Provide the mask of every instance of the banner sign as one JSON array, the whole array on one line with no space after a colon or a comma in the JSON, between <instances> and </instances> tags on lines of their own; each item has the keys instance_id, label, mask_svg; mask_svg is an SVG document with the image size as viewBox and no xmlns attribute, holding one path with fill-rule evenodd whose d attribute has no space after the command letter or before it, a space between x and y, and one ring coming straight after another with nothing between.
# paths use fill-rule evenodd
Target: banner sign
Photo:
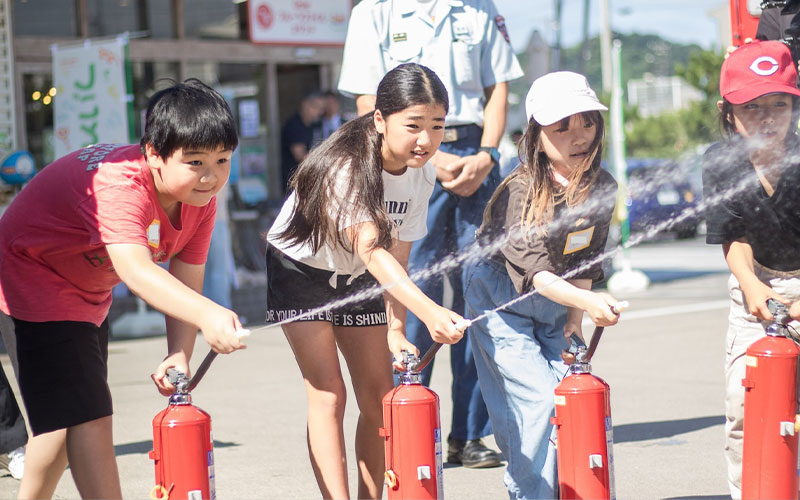
<instances>
[{"instance_id":1,"label":"banner sign","mask_svg":"<svg viewBox=\"0 0 800 500\"><path fill-rule=\"evenodd\" d=\"M248 18L250 39L253 43L291 45L330 45L339 46L344 44L351 7L351 0L248 0Z\"/></svg>"},{"instance_id":2,"label":"banner sign","mask_svg":"<svg viewBox=\"0 0 800 500\"><path fill-rule=\"evenodd\" d=\"M56 95L53 100L54 104L55 155L56 158L88 145L103 143L128 143L130 139L129 100L126 72L127 36L121 36L114 39L88 40L81 44L53 45L53 79Z\"/></svg>"}]
</instances>

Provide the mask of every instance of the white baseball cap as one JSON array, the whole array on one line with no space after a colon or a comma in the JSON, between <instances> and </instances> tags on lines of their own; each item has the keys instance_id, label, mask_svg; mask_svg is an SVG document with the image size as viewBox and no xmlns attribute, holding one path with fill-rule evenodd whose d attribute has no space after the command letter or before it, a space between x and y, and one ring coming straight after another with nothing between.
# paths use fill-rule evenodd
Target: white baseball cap
<instances>
[{"instance_id":1,"label":"white baseball cap","mask_svg":"<svg viewBox=\"0 0 800 500\"><path fill-rule=\"evenodd\" d=\"M600 111L609 109L598 100L595 93L590 87L585 76L570 71L560 71L547 74L535 80L532 84L526 97L526 114L529 121L532 117L542 126L550 125L574 114L596 110Z\"/></svg>"}]
</instances>

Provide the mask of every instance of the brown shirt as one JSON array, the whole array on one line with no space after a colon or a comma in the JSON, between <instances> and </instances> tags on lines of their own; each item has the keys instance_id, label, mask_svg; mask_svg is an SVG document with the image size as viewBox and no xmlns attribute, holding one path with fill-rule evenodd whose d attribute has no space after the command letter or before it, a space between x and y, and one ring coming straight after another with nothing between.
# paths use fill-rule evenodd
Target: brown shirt
<instances>
[{"instance_id":1,"label":"brown shirt","mask_svg":"<svg viewBox=\"0 0 800 500\"><path fill-rule=\"evenodd\" d=\"M509 237L491 257L504 265L518 293L525 293L533 289L533 275L544 270L560 276L586 265L585 269L566 277L570 279L591 279L596 282L603 278L602 261L593 262L604 250L616 199L617 185L612 176L605 170L601 170L586 200L579 205L571 208L562 203L555 205L553 221L546 225L546 234L536 230L523 231L521 217L529 182L520 176L509 182L491 208L491 219L478 230L478 239L484 247L500 238Z\"/></svg>"}]
</instances>

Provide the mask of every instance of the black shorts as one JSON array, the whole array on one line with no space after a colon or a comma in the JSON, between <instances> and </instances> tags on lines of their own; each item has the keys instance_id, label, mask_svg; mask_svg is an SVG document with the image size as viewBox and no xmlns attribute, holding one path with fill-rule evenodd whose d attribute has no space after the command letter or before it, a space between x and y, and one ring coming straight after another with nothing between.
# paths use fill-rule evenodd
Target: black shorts
<instances>
[{"instance_id":1,"label":"black shorts","mask_svg":"<svg viewBox=\"0 0 800 500\"><path fill-rule=\"evenodd\" d=\"M110 391L107 382L108 332L108 320L104 321L100 327L88 322L62 321L52 322L29 322L14 318L19 368L19 387L27 411L29 423L34 435L66 428L111 415L113 411Z\"/></svg>"},{"instance_id":2,"label":"black shorts","mask_svg":"<svg viewBox=\"0 0 800 500\"><path fill-rule=\"evenodd\" d=\"M300 315L309 311L380 285L368 271L347 284L348 275L337 276L337 288L331 287L329 282L334 272L320 269L295 261L273 246L268 244L266 257L267 279L267 323L277 323ZM319 313L301 319L298 321L327 321L336 326L373 326L386 324L386 312L382 292L370 298Z\"/></svg>"}]
</instances>

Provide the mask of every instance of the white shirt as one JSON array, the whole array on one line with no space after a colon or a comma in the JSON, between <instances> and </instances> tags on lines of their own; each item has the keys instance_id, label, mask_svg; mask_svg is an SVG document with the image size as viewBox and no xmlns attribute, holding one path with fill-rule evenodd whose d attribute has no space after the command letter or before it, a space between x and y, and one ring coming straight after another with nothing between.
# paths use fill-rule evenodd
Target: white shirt
<instances>
[{"instance_id":1,"label":"white shirt","mask_svg":"<svg viewBox=\"0 0 800 500\"><path fill-rule=\"evenodd\" d=\"M400 64L413 62L428 66L439 76L449 93L450 105L446 120L448 125L474 124L483 125L485 100L484 88L521 77L523 73L506 36L505 23L491 0L438 0L432 12L434 20L418 2L405 0L363 0L351 11L338 90L347 95L375 95L380 81L387 72Z\"/></svg>"},{"instance_id":2,"label":"white shirt","mask_svg":"<svg viewBox=\"0 0 800 500\"><path fill-rule=\"evenodd\" d=\"M429 199L433 190L436 172L432 164L427 163L421 168L407 168L402 175L393 175L383 171L382 175L384 186L384 208L395 224L392 237L400 241L410 242L423 238L427 233L427 226L426 222ZM284 203L280 212L267 235L267 241L292 259L319 269L335 271L330 281L331 286L336 287L336 275L349 275L348 283L366 271L366 266L357 254L334 244L326 243L315 254L310 243L299 245L290 245L276 237L288 224L296 202L295 192L292 192ZM349 204L354 202L354 196L345 192L347 182L338 182L334 190L340 194L339 199ZM339 227L340 231L369 219L356 220L347 218ZM329 208L329 220L333 225L338 211L337 205ZM344 175L339 174L337 181L342 180ZM340 171L345 172L349 167L345 166Z\"/></svg>"}]
</instances>

